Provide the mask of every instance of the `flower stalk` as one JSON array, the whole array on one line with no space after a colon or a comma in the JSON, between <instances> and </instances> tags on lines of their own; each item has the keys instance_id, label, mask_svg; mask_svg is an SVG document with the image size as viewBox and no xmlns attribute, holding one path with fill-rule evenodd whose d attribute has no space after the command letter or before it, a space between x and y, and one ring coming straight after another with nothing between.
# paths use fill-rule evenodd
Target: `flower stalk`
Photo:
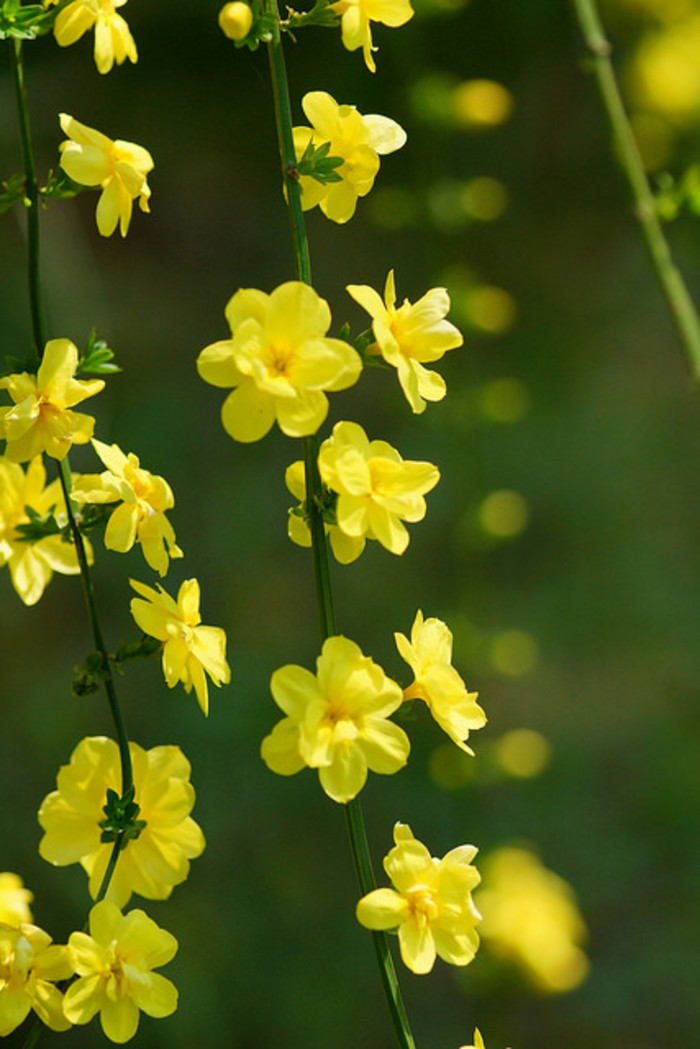
<instances>
[{"instance_id":1,"label":"flower stalk","mask_svg":"<svg viewBox=\"0 0 700 1049\"><path fill-rule=\"evenodd\" d=\"M654 196L650 188L638 146L627 115L616 78L611 58L612 47L604 32L595 0L573 0L576 15L590 58L619 158L635 204L635 209L657 278L670 310L680 339L686 353L694 380L700 383L700 320L682 275L674 263L668 242L658 215Z\"/></svg>"},{"instance_id":2,"label":"flower stalk","mask_svg":"<svg viewBox=\"0 0 700 1049\"><path fill-rule=\"evenodd\" d=\"M264 0L265 15L270 16L271 32L268 48L279 150L293 241L296 271L299 280L311 285L311 269L309 247L301 201L301 190L292 130L293 122L286 66L281 36L279 12L276 0ZM318 465L319 437L315 434L303 439L308 519L312 542L312 552L321 641L336 634L327 542L320 504L322 488ZM382 932L372 932L382 982L400 1049L416 1049L386 935ZM376 889L376 885L360 800L356 797L344 805L353 859L362 893Z\"/></svg>"}]
</instances>

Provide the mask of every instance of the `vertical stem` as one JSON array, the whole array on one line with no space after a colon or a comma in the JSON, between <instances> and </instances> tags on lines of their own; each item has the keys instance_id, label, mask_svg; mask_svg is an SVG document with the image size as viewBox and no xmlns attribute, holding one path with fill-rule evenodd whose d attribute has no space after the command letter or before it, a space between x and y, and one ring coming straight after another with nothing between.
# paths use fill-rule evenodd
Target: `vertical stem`
<instances>
[{"instance_id":1,"label":"vertical stem","mask_svg":"<svg viewBox=\"0 0 700 1049\"><path fill-rule=\"evenodd\" d=\"M272 34L268 47L279 149L294 246L296 270L299 280L311 285L311 266L292 129L293 123L285 60L280 33L277 0L264 0L264 10L273 23ZM321 638L325 640L336 632L330 576L328 546L319 500L322 489L318 468L318 436L314 434L303 439L307 510L312 541L312 552ZM416 1049L386 935L382 932L372 932L383 987L399 1045L403 1049ZM356 797L345 806L346 816L353 859L363 895L376 887L360 800Z\"/></svg>"},{"instance_id":2,"label":"vertical stem","mask_svg":"<svg viewBox=\"0 0 700 1049\"><path fill-rule=\"evenodd\" d=\"M45 342L42 317L40 277L39 228L39 211L40 205L38 187L31 137L29 114L26 96L22 47L22 40L12 37L8 42L16 97L25 174L28 240L28 282L32 328L37 358L42 358Z\"/></svg>"},{"instance_id":3,"label":"vertical stem","mask_svg":"<svg viewBox=\"0 0 700 1049\"><path fill-rule=\"evenodd\" d=\"M573 0L575 10L581 31L590 54L594 72L622 167L635 203L635 209L656 275L674 320L681 341L686 352L694 379L700 381L700 321L684 280L673 261L668 243L663 230L636 141L623 103L610 56L612 48L604 33L595 0Z\"/></svg>"}]
</instances>

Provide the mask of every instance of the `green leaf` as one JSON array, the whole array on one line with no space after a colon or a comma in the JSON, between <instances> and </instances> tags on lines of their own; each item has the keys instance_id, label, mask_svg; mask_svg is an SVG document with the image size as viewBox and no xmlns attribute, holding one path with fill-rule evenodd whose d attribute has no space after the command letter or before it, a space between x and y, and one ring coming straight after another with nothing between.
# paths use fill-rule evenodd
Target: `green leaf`
<instances>
[{"instance_id":1,"label":"green leaf","mask_svg":"<svg viewBox=\"0 0 700 1049\"><path fill-rule=\"evenodd\" d=\"M45 34L51 31L56 15L56 10L45 10L42 4L28 4L23 6L16 0L5 0L0 9L0 39L12 38L29 40Z\"/></svg>"},{"instance_id":2,"label":"green leaf","mask_svg":"<svg viewBox=\"0 0 700 1049\"><path fill-rule=\"evenodd\" d=\"M120 797L113 789L107 788L107 800L103 808L106 817L98 823L102 829L101 838L102 843L118 841L120 849L124 849L130 840L136 840L146 825L146 821L137 818L140 812L140 806L134 801L135 789L133 785Z\"/></svg>"},{"instance_id":3,"label":"green leaf","mask_svg":"<svg viewBox=\"0 0 700 1049\"><path fill-rule=\"evenodd\" d=\"M335 169L343 165L345 159L335 156L329 156L330 146L328 142L323 143L318 147L314 147L313 142L309 141L304 153L297 163L296 168L298 175L311 177L323 184L343 181Z\"/></svg>"},{"instance_id":4,"label":"green leaf","mask_svg":"<svg viewBox=\"0 0 700 1049\"><path fill-rule=\"evenodd\" d=\"M120 367L114 363L114 354L105 341L98 339L94 328L89 336L87 345L84 353L79 359L75 374L76 379L86 375L103 375L115 373L121 371Z\"/></svg>"},{"instance_id":5,"label":"green leaf","mask_svg":"<svg viewBox=\"0 0 700 1049\"><path fill-rule=\"evenodd\" d=\"M313 7L307 12L298 12L288 8L288 18L281 22L280 27L284 32L313 25L325 27L336 27L340 21L339 15L333 10L328 0L316 0Z\"/></svg>"},{"instance_id":6,"label":"green leaf","mask_svg":"<svg viewBox=\"0 0 700 1049\"><path fill-rule=\"evenodd\" d=\"M17 200L21 200L25 199L26 185L25 175L17 173L11 176L0 184L0 215L9 210Z\"/></svg>"},{"instance_id":7,"label":"green leaf","mask_svg":"<svg viewBox=\"0 0 700 1049\"><path fill-rule=\"evenodd\" d=\"M59 167L57 171L50 170L48 176L46 185L40 188L39 192L45 200L52 199L69 199L74 197L87 188L75 182Z\"/></svg>"},{"instance_id":8,"label":"green leaf","mask_svg":"<svg viewBox=\"0 0 700 1049\"><path fill-rule=\"evenodd\" d=\"M46 514L42 515L27 504L24 508L25 513L30 520L26 523L16 525L14 530L20 542L33 543L52 535L60 535L63 530L56 520L55 515L55 505L51 507Z\"/></svg>"}]
</instances>

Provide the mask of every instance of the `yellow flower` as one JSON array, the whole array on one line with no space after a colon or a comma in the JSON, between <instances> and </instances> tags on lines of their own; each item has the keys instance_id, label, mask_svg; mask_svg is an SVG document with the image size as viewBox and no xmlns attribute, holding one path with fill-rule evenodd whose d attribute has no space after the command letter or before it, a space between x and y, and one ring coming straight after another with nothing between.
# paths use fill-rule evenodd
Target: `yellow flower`
<instances>
[{"instance_id":1,"label":"yellow flower","mask_svg":"<svg viewBox=\"0 0 700 1049\"><path fill-rule=\"evenodd\" d=\"M334 556L342 564L347 564L357 559L363 551L365 544L365 537L351 537L344 534L337 525L325 523L325 528ZM305 469L303 461L299 460L289 466L285 474L285 482L290 492L300 501L299 510L303 515L306 499ZM310 529L303 516L290 510L288 518L288 535L291 540L302 547L310 547L312 543Z\"/></svg>"},{"instance_id":2,"label":"yellow flower","mask_svg":"<svg viewBox=\"0 0 700 1049\"><path fill-rule=\"evenodd\" d=\"M170 487L164 479L141 468L138 457L132 453L125 455L116 444L109 446L93 438L93 447L108 470L99 475L83 475L74 481L71 494L78 503L107 503L121 500L121 504L111 514L105 532L105 546L114 551L125 552L131 549L135 542L139 542L146 562L163 577L167 572L170 558L183 557L181 549L176 545L173 527L164 512L174 506L174 498Z\"/></svg>"},{"instance_id":3,"label":"yellow flower","mask_svg":"<svg viewBox=\"0 0 700 1049\"><path fill-rule=\"evenodd\" d=\"M51 945L51 937L40 928L30 923L23 922L16 927L0 923L0 1037L5 1037L18 1027L32 1009L47 1026L56 1031L66 1031L71 1025L62 1012L63 997L52 982L67 979L73 971L66 946Z\"/></svg>"},{"instance_id":4,"label":"yellow flower","mask_svg":"<svg viewBox=\"0 0 700 1049\"><path fill-rule=\"evenodd\" d=\"M148 213L151 192L146 177L154 166L150 153L141 146L121 140L112 140L98 131L82 124L63 112L59 117L61 126L68 139L60 144L60 164L68 176L76 182L89 187L101 187L102 191L96 209L96 222L101 236L110 236L115 230L118 222L122 237L126 236L131 219L133 201L138 197L140 210Z\"/></svg>"},{"instance_id":5,"label":"yellow flower","mask_svg":"<svg viewBox=\"0 0 700 1049\"><path fill-rule=\"evenodd\" d=\"M65 520L65 503L59 479L45 487L46 473L41 456L36 456L31 461L25 473L20 465L0 456L0 566L8 564L13 585L25 605L34 605L40 598L54 571L64 574L79 574L79 567L74 545L64 541L60 535L50 535L33 542L24 542L16 527L31 522L25 507L29 507L44 517L53 506L56 519L62 525ZM89 560L92 561L92 551L88 541L84 539Z\"/></svg>"},{"instance_id":6,"label":"yellow flower","mask_svg":"<svg viewBox=\"0 0 700 1049\"><path fill-rule=\"evenodd\" d=\"M405 24L413 17L414 11L409 0L339 0L330 6L342 19L342 44L350 51L362 48L366 66L372 73L377 69L371 52L378 49L373 47L370 22L375 21L391 27L398 27Z\"/></svg>"},{"instance_id":7,"label":"yellow flower","mask_svg":"<svg viewBox=\"0 0 700 1049\"><path fill-rule=\"evenodd\" d=\"M391 553L402 554L408 545L409 535L401 521L416 522L425 517L426 505L423 496L437 484L440 476L437 467L428 462L403 460L398 451L384 441L369 441L361 425L349 422L339 422L334 428L331 436L321 446L318 462L321 478L328 488L338 493L336 514L338 526L345 535L354 538L364 537L377 540Z\"/></svg>"},{"instance_id":8,"label":"yellow flower","mask_svg":"<svg viewBox=\"0 0 700 1049\"><path fill-rule=\"evenodd\" d=\"M104 381L99 379L84 381L73 378L78 362L78 350L70 340L63 338L51 340L47 343L42 361L36 375L25 373L13 374L0 378L0 389L6 389L15 406L0 408L0 437L4 436L7 442L5 457L12 462L25 462L44 451L55 459L62 460L74 443L85 443L90 440L94 427L94 418L70 410L74 405L104 389Z\"/></svg>"},{"instance_id":9,"label":"yellow flower","mask_svg":"<svg viewBox=\"0 0 700 1049\"><path fill-rule=\"evenodd\" d=\"M225 658L226 634L222 628L201 625L199 584L195 578L182 582L176 602L158 585L159 593L152 588L133 580L129 582L141 597L132 599L130 606L131 612L139 627L146 633L163 642L162 666L168 688L173 688L178 681L182 682L188 694L194 686L198 702L204 713L208 715L208 687L205 670L217 687L230 681L230 670Z\"/></svg>"},{"instance_id":10,"label":"yellow flower","mask_svg":"<svg viewBox=\"0 0 700 1049\"><path fill-rule=\"evenodd\" d=\"M446 384L440 375L424 367L425 363L440 360L446 352L463 345L463 337L456 327L445 319L450 307L450 298L445 288L433 288L412 305L407 298L397 310L394 274L392 269L388 274L383 303L379 294L369 286L349 285L346 290L372 316L372 326L378 351L387 362L396 368L400 385L414 413L424 412L426 401L437 402L446 395Z\"/></svg>"},{"instance_id":11,"label":"yellow flower","mask_svg":"<svg viewBox=\"0 0 700 1049\"><path fill-rule=\"evenodd\" d=\"M115 61L119 66L127 57L133 64L138 60L137 49L127 23L122 16L116 13L116 8L124 6L127 0L74 0L58 13L54 26L54 36L60 47L69 46L82 37L84 33L94 27L95 32L94 49L94 58L99 73L103 74L110 71ZM59 0L45 0L46 8Z\"/></svg>"},{"instance_id":12,"label":"yellow flower","mask_svg":"<svg viewBox=\"0 0 700 1049\"><path fill-rule=\"evenodd\" d=\"M302 206L305 211L319 205L326 216L335 222L344 223L354 214L358 198L369 193L379 169L379 156L396 151L406 143L406 133L395 121L380 115L361 115L353 105L339 105L327 92L315 91L306 94L302 101L303 110L312 127L297 127L293 129L295 150L299 161L310 143L316 148L329 142L329 156L343 158L343 164L335 169L342 181L322 183L310 176L300 176Z\"/></svg>"},{"instance_id":13,"label":"yellow flower","mask_svg":"<svg viewBox=\"0 0 700 1049\"><path fill-rule=\"evenodd\" d=\"M116 1043L125 1043L136 1034L141 1011L155 1018L170 1016L177 1009L178 991L168 979L152 971L168 963L177 952L178 944L174 936L160 927L139 908L124 915L113 903L103 900L91 909L89 920L90 934L75 931L69 938L69 949L78 978L67 990L64 1001L64 1014L74 1024L87 1024L99 1010L102 1029L107 1038Z\"/></svg>"},{"instance_id":14,"label":"yellow flower","mask_svg":"<svg viewBox=\"0 0 700 1049\"><path fill-rule=\"evenodd\" d=\"M584 981L589 969L589 962L581 947L586 935L586 928L571 888L561 877L544 867L533 853L523 848L505 847L494 851L483 863L484 882L476 900L483 915L482 935L487 945L496 954L517 964L537 988L547 993L560 993L570 991Z\"/></svg>"},{"instance_id":15,"label":"yellow flower","mask_svg":"<svg viewBox=\"0 0 700 1049\"><path fill-rule=\"evenodd\" d=\"M262 742L261 757L272 771L282 775L292 775L306 766L318 769L322 789L336 802L345 803L355 797L365 784L368 770L382 774L393 774L405 765L411 747L402 729L387 719L401 705L401 690L371 658L364 656L355 643L341 636L325 640L315 675L301 666L287 665L276 671L270 680L273 699L287 715Z\"/></svg>"},{"instance_id":16,"label":"yellow flower","mask_svg":"<svg viewBox=\"0 0 700 1049\"><path fill-rule=\"evenodd\" d=\"M459 1049L486 1049L483 1039L479 1030L475 1028L474 1035L474 1040L472 1044L468 1046L463 1046Z\"/></svg>"},{"instance_id":17,"label":"yellow flower","mask_svg":"<svg viewBox=\"0 0 700 1049\"><path fill-rule=\"evenodd\" d=\"M0 923L12 926L18 926L22 923L32 923L30 904L34 895L24 887L22 879L18 875L8 872L2 872L0 876Z\"/></svg>"},{"instance_id":18,"label":"yellow flower","mask_svg":"<svg viewBox=\"0 0 700 1049\"><path fill-rule=\"evenodd\" d=\"M178 746L158 746L146 751L132 741L129 745L132 762L136 803L141 807L138 817L146 823L139 836L131 840L121 852L106 897L122 907L134 892L151 899L167 899L174 888L188 877L190 860L202 854L205 844L202 831L190 815L196 797L189 781L191 767ZM113 846L113 842L101 842L101 834L108 789L121 793L121 767L118 746L114 741L103 737L87 737L75 748L68 765L61 767L57 777L57 788L44 799L38 814L39 822L45 832L39 846L40 855L58 867L80 862L88 874L90 895L94 898L100 888Z\"/></svg>"},{"instance_id":19,"label":"yellow flower","mask_svg":"<svg viewBox=\"0 0 700 1049\"><path fill-rule=\"evenodd\" d=\"M470 754L474 753L465 742L471 730L482 728L487 720L484 712L477 702L478 692L468 692L464 682L452 663L452 633L443 621L432 617L424 621L422 611L418 610L413 624L410 643L403 633L396 632L394 636L399 653L412 669L415 679L413 683L404 693L405 700L420 698L426 702L436 722L460 748Z\"/></svg>"},{"instance_id":20,"label":"yellow flower","mask_svg":"<svg viewBox=\"0 0 700 1049\"><path fill-rule=\"evenodd\" d=\"M237 41L242 41L247 37L253 24L253 13L250 5L239 0L235 0L224 5L219 13L218 22L221 29L228 38Z\"/></svg>"},{"instance_id":21,"label":"yellow flower","mask_svg":"<svg viewBox=\"0 0 700 1049\"><path fill-rule=\"evenodd\" d=\"M357 382L362 366L359 354L343 340L325 337L332 321L328 305L312 288L302 282L291 281L281 285L270 294L254 289L241 289L233 295L226 308L226 316L232 332L232 339L211 344L200 353L197 364L200 377L218 387L235 387L222 407L222 425L234 440L253 442L266 435L276 420L284 433L293 437L310 435L319 428L328 413L328 401L324 391L340 391Z\"/></svg>"},{"instance_id":22,"label":"yellow flower","mask_svg":"<svg viewBox=\"0 0 700 1049\"><path fill-rule=\"evenodd\" d=\"M396 823L394 829L395 846L384 859L384 867L395 888L379 888L364 896L357 905L357 919L365 928L376 930L398 929L401 958L413 973L424 974L432 969L437 955L450 964L463 966L471 962L479 946L479 937L474 928L480 917L470 893L480 880L480 875L471 862L477 851L474 846L466 845L453 849L441 859L433 858L426 847L414 837L408 824Z\"/></svg>"}]
</instances>

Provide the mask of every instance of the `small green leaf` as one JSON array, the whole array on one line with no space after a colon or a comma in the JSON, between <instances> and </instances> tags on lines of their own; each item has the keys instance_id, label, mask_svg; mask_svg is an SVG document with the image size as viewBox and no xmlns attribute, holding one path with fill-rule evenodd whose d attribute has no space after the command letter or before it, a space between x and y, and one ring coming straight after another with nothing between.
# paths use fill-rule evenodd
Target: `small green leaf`
<instances>
[{"instance_id":1,"label":"small green leaf","mask_svg":"<svg viewBox=\"0 0 700 1049\"><path fill-rule=\"evenodd\" d=\"M19 173L11 176L0 184L0 215L9 210L16 201L24 199L26 191L26 181L24 175Z\"/></svg>"},{"instance_id":2,"label":"small green leaf","mask_svg":"<svg viewBox=\"0 0 700 1049\"><path fill-rule=\"evenodd\" d=\"M101 375L112 374L122 370L114 361L114 354L105 341L97 338L94 328L90 333L85 351L79 359L75 374L76 378L88 375Z\"/></svg>"},{"instance_id":3,"label":"small green leaf","mask_svg":"<svg viewBox=\"0 0 700 1049\"><path fill-rule=\"evenodd\" d=\"M74 197L87 188L75 182L59 167L57 171L50 170L48 176L46 185L39 190L41 196L46 199L69 199Z\"/></svg>"}]
</instances>

